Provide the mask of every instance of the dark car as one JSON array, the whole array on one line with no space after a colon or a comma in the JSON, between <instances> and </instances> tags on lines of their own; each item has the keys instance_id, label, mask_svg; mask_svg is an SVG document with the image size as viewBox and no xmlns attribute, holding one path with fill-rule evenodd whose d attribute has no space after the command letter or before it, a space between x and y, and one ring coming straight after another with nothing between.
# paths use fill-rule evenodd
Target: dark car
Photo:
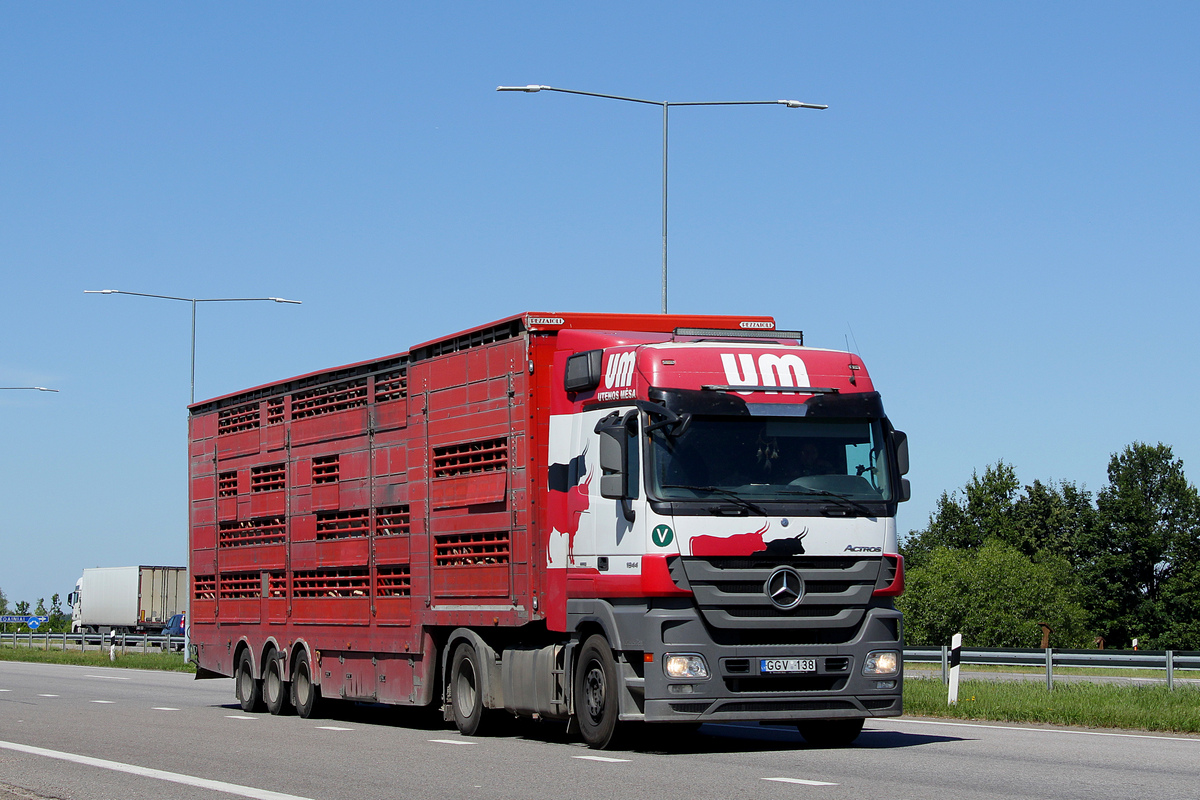
<instances>
[{"instance_id":1,"label":"dark car","mask_svg":"<svg viewBox=\"0 0 1200 800\"><path fill-rule=\"evenodd\" d=\"M175 614L169 620L166 626L163 630L163 635L171 637L184 637L185 618L185 614ZM176 650L183 650L183 641L170 641L170 648ZM168 646L164 643L164 650Z\"/></svg>"}]
</instances>

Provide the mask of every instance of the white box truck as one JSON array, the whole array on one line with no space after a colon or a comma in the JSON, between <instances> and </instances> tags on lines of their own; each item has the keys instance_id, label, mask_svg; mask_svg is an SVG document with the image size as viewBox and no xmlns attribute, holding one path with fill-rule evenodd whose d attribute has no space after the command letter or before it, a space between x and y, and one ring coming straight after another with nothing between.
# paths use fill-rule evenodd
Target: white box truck
<instances>
[{"instance_id":1,"label":"white box truck","mask_svg":"<svg viewBox=\"0 0 1200 800\"><path fill-rule=\"evenodd\" d=\"M160 633L173 615L187 612L188 575L186 567L148 566L85 569L74 590L67 598L72 610L72 631L94 633L122 632Z\"/></svg>"}]
</instances>

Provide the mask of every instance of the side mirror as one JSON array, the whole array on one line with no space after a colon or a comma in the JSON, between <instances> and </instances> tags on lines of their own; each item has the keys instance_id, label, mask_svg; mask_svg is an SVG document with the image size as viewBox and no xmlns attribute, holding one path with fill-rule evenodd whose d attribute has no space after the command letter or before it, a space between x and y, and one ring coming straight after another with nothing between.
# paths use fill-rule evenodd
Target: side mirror
<instances>
[{"instance_id":1,"label":"side mirror","mask_svg":"<svg viewBox=\"0 0 1200 800\"><path fill-rule=\"evenodd\" d=\"M906 434L901 431L894 431L892 435L896 453L897 463L897 467L900 475L906 475L909 471L909 457L908 442Z\"/></svg>"},{"instance_id":2,"label":"side mirror","mask_svg":"<svg viewBox=\"0 0 1200 800\"><path fill-rule=\"evenodd\" d=\"M901 478L900 485L900 491L898 501L901 502L905 502L911 499L911 489L909 480L906 478Z\"/></svg>"},{"instance_id":3,"label":"side mirror","mask_svg":"<svg viewBox=\"0 0 1200 800\"><path fill-rule=\"evenodd\" d=\"M634 511L628 501L635 496L632 483L636 478L636 471L631 476L630 461L630 423L637 420L637 410L629 410L624 415L614 412L601 419L597 424L595 430L600 439L599 461L601 470L600 483L600 495L605 498L621 500L623 512L627 521L633 522Z\"/></svg>"},{"instance_id":4,"label":"side mirror","mask_svg":"<svg viewBox=\"0 0 1200 800\"><path fill-rule=\"evenodd\" d=\"M576 353L568 357L564 378L564 389L568 392L576 392L589 391L596 388L600 385L602 373L602 362L603 350L597 349L588 351Z\"/></svg>"}]
</instances>

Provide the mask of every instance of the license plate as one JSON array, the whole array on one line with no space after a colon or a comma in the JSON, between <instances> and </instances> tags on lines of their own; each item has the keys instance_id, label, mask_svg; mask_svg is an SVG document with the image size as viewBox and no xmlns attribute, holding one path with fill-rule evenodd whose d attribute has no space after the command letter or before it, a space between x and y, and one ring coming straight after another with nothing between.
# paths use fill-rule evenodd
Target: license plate
<instances>
[{"instance_id":1,"label":"license plate","mask_svg":"<svg viewBox=\"0 0 1200 800\"><path fill-rule=\"evenodd\" d=\"M816 672L816 659L807 658L784 658L780 659L760 659L760 673L799 673Z\"/></svg>"}]
</instances>

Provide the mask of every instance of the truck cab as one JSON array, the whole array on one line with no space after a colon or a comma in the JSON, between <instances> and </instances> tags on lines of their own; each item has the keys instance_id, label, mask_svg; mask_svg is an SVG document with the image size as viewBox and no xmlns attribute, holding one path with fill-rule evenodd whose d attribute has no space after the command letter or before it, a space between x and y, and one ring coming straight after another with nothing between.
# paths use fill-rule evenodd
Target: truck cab
<instances>
[{"instance_id":1,"label":"truck cab","mask_svg":"<svg viewBox=\"0 0 1200 800\"><path fill-rule=\"evenodd\" d=\"M786 721L819 718L829 735L853 736L867 716L901 713L901 619L891 600L904 589L895 525L896 504L909 498L907 437L893 428L861 362L851 354L807 348L778 331L766 342L727 332L573 352L562 363L566 413L551 417L551 489L566 490L557 515L548 566L564 570L568 630L599 624L617 651L640 651L644 662L618 667L625 690L618 719L689 722L743 720L749 710L759 719Z\"/></svg>"}]
</instances>

